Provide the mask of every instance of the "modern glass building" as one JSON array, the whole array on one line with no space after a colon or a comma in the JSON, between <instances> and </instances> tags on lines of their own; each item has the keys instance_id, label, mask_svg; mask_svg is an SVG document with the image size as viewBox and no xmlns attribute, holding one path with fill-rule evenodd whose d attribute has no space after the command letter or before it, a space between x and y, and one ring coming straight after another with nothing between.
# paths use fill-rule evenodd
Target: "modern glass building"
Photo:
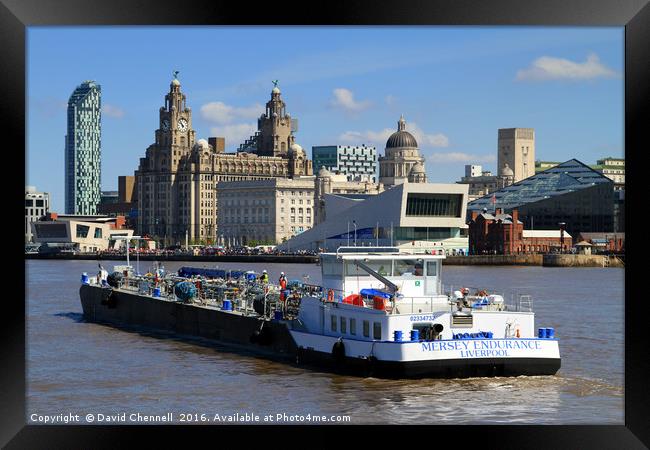
<instances>
[{"instance_id":1,"label":"modern glass building","mask_svg":"<svg viewBox=\"0 0 650 450\"><path fill-rule=\"evenodd\" d=\"M69 98L67 113L67 133L65 139L65 214L74 214L93 215L97 213L97 206L101 198L100 186L101 176L101 86L93 81L85 81L77 87Z\"/></svg>"},{"instance_id":2,"label":"modern glass building","mask_svg":"<svg viewBox=\"0 0 650 450\"><path fill-rule=\"evenodd\" d=\"M419 252L434 250L466 250L468 246L468 238L462 231L467 229L466 217L468 186L463 184L439 184L406 182L399 184L376 195L340 194L326 194L323 199L327 210L325 220L278 246L279 250L311 250L324 249L334 251L341 246L397 246L410 251Z\"/></svg>"},{"instance_id":3,"label":"modern glass building","mask_svg":"<svg viewBox=\"0 0 650 450\"><path fill-rule=\"evenodd\" d=\"M614 230L614 184L612 180L574 158L468 203L468 216L474 211L481 211L486 209L489 213L500 207L504 212L517 208L519 212L519 218L527 230L543 229L559 229L559 224L563 222L567 232L575 237L581 232L610 232Z\"/></svg>"},{"instance_id":4,"label":"modern glass building","mask_svg":"<svg viewBox=\"0 0 650 450\"><path fill-rule=\"evenodd\" d=\"M323 167L332 172L337 172L347 175L348 181L361 180L365 179L369 181L376 182L377 174L377 153L375 147L363 145L357 146L349 146L334 145L330 146L312 146L312 153L313 169L315 174Z\"/></svg>"},{"instance_id":5,"label":"modern glass building","mask_svg":"<svg viewBox=\"0 0 650 450\"><path fill-rule=\"evenodd\" d=\"M49 203L50 205L49 193L43 192L38 192L34 186L26 186L25 193L25 243L33 242L33 238L31 226L32 223L38 221L43 216L49 213Z\"/></svg>"}]
</instances>

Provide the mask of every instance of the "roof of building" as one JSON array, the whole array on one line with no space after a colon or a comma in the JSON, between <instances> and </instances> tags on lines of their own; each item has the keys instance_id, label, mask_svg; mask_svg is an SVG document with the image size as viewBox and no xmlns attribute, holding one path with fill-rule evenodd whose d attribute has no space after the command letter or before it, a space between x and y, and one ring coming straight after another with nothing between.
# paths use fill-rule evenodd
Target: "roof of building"
<instances>
[{"instance_id":1,"label":"roof of building","mask_svg":"<svg viewBox=\"0 0 650 450\"><path fill-rule=\"evenodd\" d=\"M612 180L579 161L575 159L571 159L554 167L550 168L518 182L500 189L468 203L468 210L481 210L485 208L494 209L495 205L491 200L494 194L497 206L504 209L511 209L526 204L535 202L593 186L602 183L608 183L613 184Z\"/></svg>"},{"instance_id":2,"label":"roof of building","mask_svg":"<svg viewBox=\"0 0 650 450\"><path fill-rule=\"evenodd\" d=\"M593 240L614 238L619 239L625 239L625 232L581 232L579 236L584 240L589 241L593 241Z\"/></svg>"},{"instance_id":3,"label":"roof of building","mask_svg":"<svg viewBox=\"0 0 650 450\"><path fill-rule=\"evenodd\" d=\"M495 215L485 212L480 214L476 217L482 217L486 220L499 220L506 224L510 223L514 223L512 221L512 217L510 214L506 214L502 213ZM518 220L517 220L517 223L521 224L524 223Z\"/></svg>"},{"instance_id":4,"label":"roof of building","mask_svg":"<svg viewBox=\"0 0 650 450\"><path fill-rule=\"evenodd\" d=\"M412 134L405 130L405 126L406 122L402 116L398 122L398 130L389 137L386 144L386 148L411 147L418 147L417 141Z\"/></svg>"},{"instance_id":5,"label":"roof of building","mask_svg":"<svg viewBox=\"0 0 650 450\"><path fill-rule=\"evenodd\" d=\"M523 230L523 238L562 238L561 233L559 229L555 230ZM572 236L564 230L564 238L571 240Z\"/></svg>"}]
</instances>

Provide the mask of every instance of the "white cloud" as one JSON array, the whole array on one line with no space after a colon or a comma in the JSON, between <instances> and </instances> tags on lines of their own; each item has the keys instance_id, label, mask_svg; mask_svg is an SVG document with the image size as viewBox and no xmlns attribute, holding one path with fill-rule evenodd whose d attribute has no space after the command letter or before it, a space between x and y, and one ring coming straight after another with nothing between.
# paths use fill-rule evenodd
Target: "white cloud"
<instances>
[{"instance_id":1,"label":"white cloud","mask_svg":"<svg viewBox=\"0 0 650 450\"><path fill-rule=\"evenodd\" d=\"M387 140L395 131L394 129L387 128L380 131L367 131L363 132L353 131L347 131L339 136L339 140L349 143L371 143L383 146Z\"/></svg>"},{"instance_id":2,"label":"white cloud","mask_svg":"<svg viewBox=\"0 0 650 450\"><path fill-rule=\"evenodd\" d=\"M431 134L427 134L422 130L418 127L416 123L407 123L406 128L416 139L420 147L449 147L449 140L447 136L441 133Z\"/></svg>"},{"instance_id":3,"label":"white cloud","mask_svg":"<svg viewBox=\"0 0 650 450\"><path fill-rule=\"evenodd\" d=\"M516 75L516 81L523 81L570 80L581 80L597 78L599 77L610 78L619 76L618 73L602 64L595 53L591 53L583 63L578 63L565 59L546 56L541 57L535 60L530 67L518 71Z\"/></svg>"},{"instance_id":4,"label":"white cloud","mask_svg":"<svg viewBox=\"0 0 650 450\"><path fill-rule=\"evenodd\" d=\"M447 153L435 153L427 154L426 157L427 162L444 163L465 163L488 162L495 162L497 158L493 155L476 155L460 152L449 152Z\"/></svg>"},{"instance_id":5,"label":"white cloud","mask_svg":"<svg viewBox=\"0 0 650 450\"><path fill-rule=\"evenodd\" d=\"M247 107L236 107L228 105L222 102L211 102L201 106L200 111L202 118L210 122L222 125L231 123L234 121L241 119L250 119L259 117L264 111L264 106L257 104Z\"/></svg>"},{"instance_id":6,"label":"white cloud","mask_svg":"<svg viewBox=\"0 0 650 450\"><path fill-rule=\"evenodd\" d=\"M339 140L349 143L364 143L369 142L374 144L381 148L385 145L387 140L396 130L395 128L386 128L380 131L375 131L369 130L364 132L354 131L347 131L339 136ZM449 140L447 136L441 133L431 134L426 133L418 127L416 123L407 123L406 128L415 138L420 148L433 147L449 147Z\"/></svg>"},{"instance_id":7,"label":"white cloud","mask_svg":"<svg viewBox=\"0 0 650 450\"><path fill-rule=\"evenodd\" d=\"M109 117L116 118L121 118L125 115L124 110L116 106L108 104L105 103L102 107L102 113Z\"/></svg>"},{"instance_id":8,"label":"white cloud","mask_svg":"<svg viewBox=\"0 0 650 450\"><path fill-rule=\"evenodd\" d=\"M210 128L211 136L225 137L226 145L230 148L237 148L242 143L256 132L257 128L256 124L240 123L242 124L229 124L221 126L212 127Z\"/></svg>"},{"instance_id":9,"label":"white cloud","mask_svg":"<svg viewBox=\"0 0 650 450\"><path fill-rule=\"evenodd\" d=\"M387 95L385 98L385 103L390 106L392 106L395 104L396 104L397 99L395 96L391 95Z\"/></svg>"},{"instance_id":10,"label":"white cloud","mask_svg":"<svg viewBox=\"0 0 650 450\"><path fill-rule=\"evenodd\" d=\"M350 90L343 88L338 88L333 90L334 98L330 102L331 106L337 107L349 112L358 112L368 108L372 103L368 101L357 101L354 99L354 95Z\"/></svg>"},{"instance_id":11,"label":"white cloud","mask_svg":"<svg viewBox=\"0 0 650 450\"><path fill-rule=\"evenodd\" d=\"M55 116L63 111L67 108L67 102L63 100L50 97L41 99L39 98L29 98L29 107L37 111L44 116L50 118Z\"/></svg>"}]
</instances>

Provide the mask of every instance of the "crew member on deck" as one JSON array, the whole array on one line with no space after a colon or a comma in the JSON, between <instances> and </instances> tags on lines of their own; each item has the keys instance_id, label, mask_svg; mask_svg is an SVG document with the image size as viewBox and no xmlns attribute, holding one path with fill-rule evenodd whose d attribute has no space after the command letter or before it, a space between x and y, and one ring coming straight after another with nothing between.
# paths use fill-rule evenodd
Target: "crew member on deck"
<instances>
[{"instance_id":1,"label":"crew member on deck","mask_svg":"<svg viewBox=\"0 0 650 450\"><path fill-rule=\"evenodd\" d=\"M269 279L268 274L266 270L263 270L262 274L260 277L260 281L265 284L269 282Z\"/></svg>"},{"instance_id":2,"label":"crew member on deck","mask_svg":"<svg viewBox=\"0 0 650 450\"><path fill-rule=\"evenodd\" d=\"M285 275L282 271L279 280L279 284L282 290L285 290L287 286L287 280Z\"/></svg>"}]
</instances>

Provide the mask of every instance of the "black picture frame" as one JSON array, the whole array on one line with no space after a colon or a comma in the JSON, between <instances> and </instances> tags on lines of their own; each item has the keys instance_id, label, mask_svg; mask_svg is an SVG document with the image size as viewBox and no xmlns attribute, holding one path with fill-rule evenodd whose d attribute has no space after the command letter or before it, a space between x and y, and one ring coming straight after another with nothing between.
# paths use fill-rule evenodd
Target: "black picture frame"
<instances>
[{"instance_id":1,"label":"black picture frame","mask_svg":"<svg viewBox=\"0 0 650 450\"><path fill-rule=\"evenodd\" d=\"M646 0L488 0L428 0L392 2L353 1L321 3L276 2L244 4L230 1L115 0L102 2L74 0L0 0L0 47L2 66L0 81L4 89L0 112L6 135L15 144L4 146L6 162L11 164L16 149L25 148L26 27L49 25L353 25L543 25L572 26L625 26L625 144L627 164L627 183L634 187L627 192L626 213L632 220L626 220L627 259L633 265L625 271L625 426L445 426L397 430L381 427L345 427L371 440L391 432L406 445L479 445L483 448L618 448L642 448L650 446L649 408L650 362L645 321L646 289L640 285L641 251L645 248L640 229L643 212L639 196L644 187L642 152L646 152L645 132L648 124L650 64L650 8ZM0 388L0 443L7 448L98 448L135 445L134 439L144 437L150 447L157 441L171 444L174 437L198 445L197 434L207 434L213 445L245 445L251 437L282 445L281 438L296 442L294 431L283 427L255 427L255 432L249 433L240 426L225 427L141 426L38 426L25 424L25 304L17 299L24 293L24 264L17 257L9 266L6 283L12 286L12 293L5 292L2 301L2 345L4 349ZM306 434L298 439L304 444L324 446L321 437L338 438L328 427L300 427ZM18 239L4 239L18 255L24 252ZM15 193L17 213L22 210L22 194ZM19 178L10 183L12 193L22 188ZM230 438L241 439L241 444L225 439L226 431Z\"/></svg>"}]
</instances>

